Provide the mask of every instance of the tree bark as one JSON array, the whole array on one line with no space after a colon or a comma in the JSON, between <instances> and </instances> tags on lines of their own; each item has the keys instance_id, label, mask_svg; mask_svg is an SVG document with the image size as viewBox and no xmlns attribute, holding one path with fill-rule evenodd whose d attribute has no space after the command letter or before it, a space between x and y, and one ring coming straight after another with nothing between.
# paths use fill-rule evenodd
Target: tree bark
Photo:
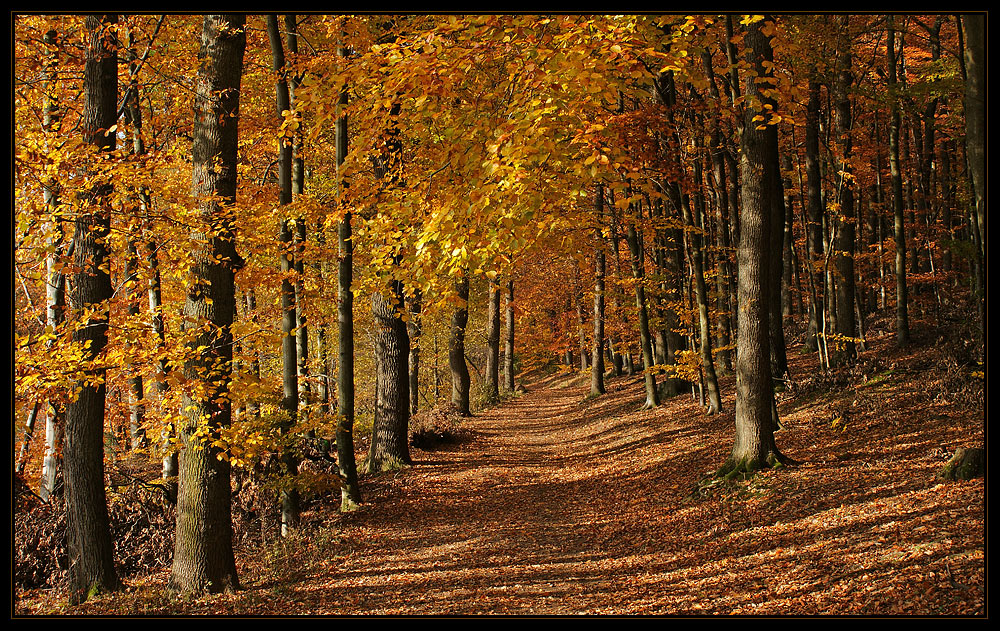
<instances>
[{"instance_id":1,"label":"tree bark","mask_svg":"<svg viewBox=\"0 0 1000 631\"><path fill-rule=\"evenodd\" d=\"M806 225L806 256L810 278L810 317L804 349L811 352L820 349L820 341L817 337L823 328L825 318L824 303L821 293L823 283L820 268L824 251L823 220L824 209L822 203L819 146L820 85L817 81L809 80L809 97L806 113L805 143L807 194Z\"/></svg>"},{"instance_id":2,"label":"tree bark","mask_svg":"<svg viewBox=\"0 0 1000 631\"><path fill-rule=\"evenodd\" d=\"M685 221L690 228L691 246L692 253L691 261L699 319L699 342L702 365L708 396L708 414L722 413L722 402L712 352L711 325L708 308L708 294L705 283L704 270L703 240L700 223L703 214L702 203L700 198L695 200L693 214L690 199L685 197L683 208ZM700 168L696 166L695 184L701 186Z\"/></svg>"},{"instance_id":3,"label":"tree bark","mask_svg":"<svg viewBox=\"0 0 1000 631\"><path fill-rule=\"evenodd\" d=\"M337 384L339 408L337 418L336 440L338 457L338 467L341 480L341 512L354 511L362 502L358 478L353 433L355 414L354 362L353 275L353 255L352 214L345 210L338 227L339 258L338 267L338 342L339 362ZM338 198L339 203L346 185L340 171L346 158L348 146L348 120L344 110L348 102L348 92L346 84L341 90L337 106L337 117L335 128ZM347 57L347 48L341 45L338 49L338 56L342 59Z\"/></svg>"},{"instance_id":4,"label":"tree bark","mask_svg":"<svg viewBox=\"0 0 1000 631\"><path fill-rule=\"evenodd\" d=\"M375 415L372 432L372 440L366 466L366 472L374 473L399 469L411 463L408 446L409 396L408 365L409 341L405 322L400 318L404 308L401 281L392 281L389 287L381 292L375 292L372 297L372 308L375 319L375 352L376 374Z\"/></svg>"},{"instance_id":5,"label":"tree bark","mask_svg":"<svg viewBox=\"0 0 1000 631\"><path fill-rule=\"evenodd\" d=\"M189 347L195 356L184 364L185 379L200 385L197 390L184 393L181 411L186 418L181 434L184 448L180 460L179 488L174 557L168 589L186 593L231 591L239 588L232 543L230 464L211 443L231 421L231 405L228 394L232 359L232 326L235 309L234 273L244 264L234 247L231 207L236 200L238 128L243 55L246 46L245 15L206 15L203 25L196 90L192 175L192 194L199 203L202 225L193 229L191 237L194 244L194 283L188 287L185 305L186 330L194 337Z\"/></svg>"},{"instance_id":6,"label":"tree bark","mask_svg":"<svg viewBox=\"0 0 1000 631\"><path fill-rule=\"evenodd\" d=\"M71 604L79 604L97 592L118 590L121 585L115 569L104 482L104 430L106 387L106 371L101 356L108 339L108 302L113 294L109 270L107 241L110 231L112 189L110 184L98 183L83 195L83 208L76 220L74 239L76 272L70 297L73 312L81 312L89 306L95 307L86 324L74 330L73 341L82 346L85 378L75 384L76 397L67 405L64 444L65 489L69 564L69 599ZM108 132L117 121L118 45L112 25L117 24L117 15L86 17L87 43L84 82L85 97L83 119L84 141L103 153L115 149L116 135ZM93 173L98 182L104 178Z\"/></svg>"},{"instance_id":7,"label":"tree bark","mask_svg":"<svg viewBox=\"0 0 1000 631\"><path fill-rule=\"evenodd\" d=\"M470 377L465 358L465 333L468 320L468 310L469 284L468 277L463 274L461 278L455 281L455 289L459 302L453 313L449 346L449 364L452 376L452 403L456 405L461 415L470 417Z\"/></svg>"},{"instance_id":8,"label":"tree bark","mask_svg":"<svg viewBox=\"0 0 1000 631\"><path fill-rule=\"evenodd\" d=\"M593 315L593 359L591 369L591 396L597 396L605 393L604 374L605 370L604 353L605 333L604 329L605 293L605 259L602 230L603 218L603 188L602 184L597 184L595 199L595 209L598 227L596 231L594 300Z\"/></svg>"},{"instance_id":9,"label":"tree bark","mask_svg":"<svg viewBox=\"0 0 1000 631\"><path fill-rule=\"evenodd\" d=\"M854 186L850 164L852 145L852 115L849 91L853 82L851 67L852 59L850 47L849 15L838 16L838 55L836 65L836 76L833 93L834 109L834 128L840 161L837 179L840 202L840 207L836 215L835 227L837 234L834 247L836 252L837 334L832 364L842 366L853 362L857 353L855 340L858 336L855 315L855 229Z\"/></svg>"},{"instance_id":10,"label":"tree bark","mask_svg":"<svg viewBox=\"0 0 1000 631\"><path fill-rule=\"evenodd\" d=\"M627 227L627 240L631 255L632 267L635 284L636 305L639 319L639 327L646 392L646 401L643 408L647 409L659 406L659 398L653 369L652 343L650 333L644 283L643 253L634 223L629 223Z\"/></svg>"},{"instance_id":11,"label":"tree bark","mask_svg":"<svg viewBox=\"0 0 1000 631\"><path fill-rule=\"evenodd\" d=\"M43 186L43 198L48 211L52 213L53 227L51 236L47 242L49 252L46 257L46 324L55 333L61 330L66 314L66 277L60 266L64 260L73 254L73 244L64 247L64 221L59 210L59 191L57 182L50 180ZM45 448L39 490L39 496L46 501L55 494L61 496L63 488L62 469L62 459L65 412L63 405L57 401L51 401L46 405ZM45 33L44 40L51 52L44 65L45 101L43 108L43 127L48 131L54 131L61 118L61 113L54 89L59 76L58 65L57 31L53 30Z\"/></svg>"},{"instance_id":12,"label":"tree bark","mask_svg":"<svg viewBox=\"0 0 1000 631\"><path fill-rule=\"evenodd\" d=\"M983 271L977 277L978 304L984 333L986 325L985 313L986 295L985 271L987 267L987 237L986 214L987 210L986 185L986 144L987 136L985 106L986 94L986 16L982 14L967 14L962 16L962 27L965 44L963 53L966 75L965 106L966 122L966 157L971 175L975 199L976 234L980 235L977 254L979 267Z\"/></svg>"},{"instance_id":13,"label":"tree bark","mask_svg":"<svg viewBox=\"0 0 1000 631\"><path fill-rule=\"evenodd\" d=\"M513 392L515 388L514 369L514 283L513 279L509 279L507 283L506 302L505 316L506 324L506 331L504 357L504 377L505 387L508 392Z\"/></svg>"},{"instance_id":14,"label":"tree bark","mask_svg":"<svg viewBox=\"0 0 1000 631\"><path fill-rule=\"evenodd\" d=\"M736 364L737 388L735 441L730 455L717 474L721 476L733 476L786 462L774 442L775 419L772 415L774 400L770 363L767 298L771 281L766 250L772 217L770 197L773 180L768 173L765 162L772 158L768 148L767 130L756 129L758 123L752 119L761 112L746 106L741 137L740 165L742 188L742 210L738 256L738 289L739 293L738 354ZM747 26L745 40L747 48L746 58L758 79L747 78L746 93L760 98L760 90L768 88L759 78L769 75L762 62L773 60L769 39L761 32L761 22Z\"/></svg>"},{"instance_id":15,"label":"tree bark","mask_svg":"<svg viewBox=\"0 0 1000 631\"><path fill-rule=\"evenodd\" d=\"M891 115L890 122L889 152L891 180L893 195L894 235L896 250L895 266L897 303L896 310L896 331L897 345L907 345L910 339L908 312L907 264L906 257L906 241L902 179L900 163L900 131L901 121L897 91L894 17L890 14L887 18L888 29L887 44L888 85Z\"/></svg>"},{"instance_id":16,"label":"tree bark","mask_svg":"<svg viewBox=\"0 0 1000 631\"><path fill-rule=\"evenodd\" d=\"M487 337L487 354L485 380L486 399L489 404L494 404L500 401L499 390L500 332L501 324L500 310L501 289L499 284L493 278L489 284L489 302L487 318L488 322Z\"/></svg>"},{"instance_id":17,"label":"tree bark","mask_svg":"<svg viewBox=\"0 0 1000 631\"><path fill-rule=\"evenodd\" d=\"M281 280L282 373L283 395L280 407L286 416L280 423L281 434L287 435L297 423L299 396L296 326L297 322L296 294L292 276L295 264L292 231L287 218L283 216L279 221L280 262ZM280 458L283 470L283 478L280 485L281 511L281 534L286 537L298 523L299 499L294 483L298 465L294 452L287 444L282 450ZM265 17L272 56L272 71L279 77L275 83L276 95L276 112L280 121L283 112L290 110L290 94L286 76L285 60L276 15L270 14ZM278 179L280 190L278 204L285 207L292 203L292 144L290 138L280 137L279 144Z\"/></svg>"},{"instance_id":18,"label":"tree bark","mask_svg":"<svg viewBox=\"0 0 1000 631\"><path fill-rule=\"evenodd\" d=\"M408 361L410 412L411 416L417 415L419 404L419 382L421 323L422 293L418 288L413 298L409 303L409 317L407 324L410 345Z\"/></svg>"}]
</instances>

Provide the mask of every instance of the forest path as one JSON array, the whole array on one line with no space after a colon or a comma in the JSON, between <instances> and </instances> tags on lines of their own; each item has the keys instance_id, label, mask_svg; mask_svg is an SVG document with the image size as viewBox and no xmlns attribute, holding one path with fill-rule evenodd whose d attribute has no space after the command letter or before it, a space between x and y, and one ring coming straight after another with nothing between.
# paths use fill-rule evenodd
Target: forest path
<instances>
[{"instance_id":1,"label":"forest path","mask_svg":"<svg viewBox=\"0 0 1000 631\"><path fill-rule=\"evenodd\" d=\"M657 514L676 511L694 480L688 468L686 488L665 488L664 471L686 467L678 441L701 442L697 408L677 402L679 415L638 413L642 393L584 401L587 388L539 388L462 423L473 440L428 452L413 450L414 468L362 481L368 506L357 514L341 517L342 540L350 552L332 561L329 576L315 576L292 588L301 599L323 609L314 613L419 614L492 614L645 613L658 611L647 590L670 590L661 573L671 563L663 548L677 545L671 534L657 529Z\"/></svg>"},{"instance_id":2,"label":"forest path","mask_svg":"<svg viewBox=\"0 0 1000 631\"><path fill-rule=\"evenodd\" d=\"M639 410L645 398L641 377L611 378L605 396L588 400L586 387L569 387L567 374L529 387L531 391L462 423L469 440L427 451L413 449L414 467L361 479L365 505L352 514L339 514L335 494L313 498L295 537L237 550L242 590L194 599L172 599L164 592L169 568L139 579L122 597L95 598L73 609L75 614L382 615L554 614L981 615L985 612L985 480L943 484L934 477L955 447L983 445L983 415L959 401L964 396L982 397L982 390L955 388L933 344L900 351L888 335L876 340L848 381L835 383L815 372L815 356L790 352L794 382L778 399L784 429L775 435L779 449L802 464L784 470L759 472L751 480L714 485L692 500L692 486L719 467L731 450L735 385L732 374L722 379L724 414L707 416L688 394L674 397L653 410ZM45 598L65 602L65 595L47 589Z\"/></svg>"},{"instance_id":3,"label":"forest path","mask_svg":"<svg viewBox=\"0 0 1000 631\"><path fill-rule=\"evenodd\" d=\"M719 486L691 500L692 486L719 467L731 450L735 385L731 375L722 380L725 413L708 417L688 394L677 396L653 410L640 411L645 391L640 377L610 379L607 395L587 400L589 388L539 384L525 394L463 422L471 440L429 451L413 450L414 467L361 480L365 506L353 515L325 514L329 541L316 541L298 569L272 581L254 581L230 603L234 613L250 611L347 615L602 614L977 614L984 608L984 482L942 484L933 478L947 456L941 445L963 445L981 435L983 421L927 394L926 373L916 370L898 379L873 378L869 386L817 393L806 388L778 405L785 427L776 437L780 449L802 463L790 470L762 472L749 481ZM811 357L794 354L794 374L811 375ZM850 431L830 421L841 414Z\"/></svg>"}]
</instances>

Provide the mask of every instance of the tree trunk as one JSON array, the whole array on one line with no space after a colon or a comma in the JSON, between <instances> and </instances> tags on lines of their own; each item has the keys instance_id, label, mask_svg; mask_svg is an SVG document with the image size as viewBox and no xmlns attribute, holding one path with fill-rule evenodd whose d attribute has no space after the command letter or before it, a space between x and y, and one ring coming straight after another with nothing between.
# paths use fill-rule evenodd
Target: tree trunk
<instances>
[{"instance_id":1,"label":"tree trunk","mask_svg":"<svg viewBox=\"0 0 1000 631\"><path fill-rule=\"evenodd\" d=\"M850 173L852 113L849 92L853 79L851 68L852 59L850 47L851 43L848 27L849 15L839 16L838 53L833 94L834 106L834 128L840 160L837 179L840 207L836 215L835 227L837 234L834 247L836 254L837 321L835 351L832 357L834 365L842 366L853 362L856 356L856 345L857 331L855 315L855 231L854 184Z\"/></svg>"},{"instance_id":2,"label":"tree trunk","mask_svg":"<svg viewBox=\"0 0 1000 631\"><path fill-rule=\"evenodd\" d=\"M155 382L161 401L169 388L167 377L169 367L164 356L165 348L165 334L161 295L161 283L156 244L150 241L146 245L146 256L150 274L148 289L149 308L153 332L156 337L157 350L160 357L157 362ZM176 504L178 487L179 455L174 439L177 430L172 422L164 428L161 436L162 452L161 474L168 502Z\"/></svg>"},{"instance_id":3,"label":"tree trunk","mask_svg":"<svg viewBox=\"0 0 1000 631\"><path fill-rule=\"evenodd\" d=\"M741 137L740 163L742 187L742 210L738 256L738 275L739 307L737 372L736 427L734 445L730 455L717 474L721 476L732 476L770 466L774 466L786 460L779 452L774 442L775 418L772 414L774 401L770 364L767 298L771 282L778 280L769 278L766 249L773 214L770 198L773 178L769 177L765 162L772 158L768 148L767 130L758 130L753 117L761 113L746 106ZM747 94L760 98L760 91L768 88L767 82L757 83L762 78L772 76L762 63L774 60L769 40L761 31L762 22L748 25L746 32L747 60L755 72L756 79L747 79Z\"/></svg>"},{"instance_id":4,"label":"tree trunk","mask_svg":"<svg viewBox=\"0 0 1000 631\"><path fill-rule=\"evenodd\" d=\"M962 28L965 42L964 59L966 74L965 108L966 120L966 156L975 195L976 234L980 235L976 254L980 270L987 270L986 181L986 146L987 135L985 110L986 90L986 40L985 25L986 17L983 13L962 15ZM977 275L978 304L984 333L986 324L985 313L986 295L985 272Z\"/></svg>"},{"instance_id":5,"label":"tree trunk","mask_svg":"<svg viewBox=\"0 0 1000 631\"><path fill-rule=\"evenodd\" d=\"M900 129L901 121L899 109L898 97L895 93L896 87L896 66L894 17L890 14L887 18L888 26L887 47L888 83L891 115L889 145L890 170L893 194L894 236L896 251L895 269L897 302L896 313L896 331L897 343L902 346L908 344L910 339L907 302L908 298L907 277L906 244L902 179L900 164Z\"/></svg>"},{"instance_id":6,"label":"tree trunk","mask_svg":"<svg viewBox=\"0 0 1000 631\"><path fill-rule=\"evenodd\" d=\"M449 344L449 364L452 376L452 403L456 405L461 415L470 417L470 377L465 358L465 334L468 318L469 280L463 273L462 277L455 282L455 289L459 300L459 304L453 313L450 339Z\"/></svg>"},{"instance_id":7,"label":"tree trunk","mask_svg":"<svg viewBox=\"0 0 1000 631\"><path fill-rule=\"evenodd\" d=\"M305 313L304 262L304 254L307 240L307 225L303 217L296 218L293 238L295 245L294 267L295 271L294 290L295 311L296 363L299 416L309 414L311 388L309 378L309 338L307 320ZM291 142L291 199L297 199L304 193L304 180L303 137L301 125L286 142ZM285 14L284 18L285 36L289 54L294 59L298 55L297 38L297 30L295 14ZM299 84L299 77L285 69L289 99L289 111L296 112L296 90ZM280 40L271 44L272 49L281 50Z\"/></svg>"},{"instance_id":8,"label":"tree trunk","mask_svg":"<svg viewBox=\"0 0 1000 631\"><path fill-rule=\"evenodd\" d=\"M408 360L409 394L410 404L410 416L417 415L419 404L419 379L421 324L422 293L418 288L409 304L409 317L407 324L410 346Z\"/></svg>"},{"instance_id":9,"label":"tree trunk","mask_svg":"<svg viewBox=\"0 0 1000 631\"><path fill-rule=\"evenodd\" d=\"M655 379L652 368L653 361L651 341L644 285L643 253L640 245L637 232L634 224L629 223L627 229L627 241L630 249L635 287L636 304L639 318L639 326L646 391L646 401L643 408L647 409L659 406L659 399Z\"/></svg>"},{"instance_id":10,"label":"tree trunk","mask_svg":"<svg viewBox=\"0 0 1000 631\"><path fill-rule=\"evenodd\" d=\"M810 317L804 349L811 352L820 349L820 341L817 336L821 333L826 315L821 290L823 283L820 268L824 252L823 219L824 211L822 203L819 144L820 84L810 79L806 118L805 143L807 194L806 256L810 278Z\"/></svg>"},{"instance_id":11,"label":"tree trunk","mask_svg":"<svg viewBox=\"0 0 1000 631\"><path fill-rule=\"evenodd\" d=\"M703 240L699 224L703 214L700 197L694 201L694 214L692 214L690 199L685 195L683 211L685 221L691 229L690 233L692 254L691 261L699 319L699 339L702 367L708 394L708 414L714 414L722 411L721 397L712 354L711 325L708 308L708 294L705 283L704 270ZM695 185L701 186L700 168L696 165Z\"/></svg>"},{"instance_id":12,"label":"tree trunk","mask_svg":"<svg viewBox=\"0 0 1000 631\"><path fill-rule=\"evenodd\" d=\"M372 297L372 308L375 319L375 352L376 374L375 415L372 432L372 440L366 466L366 472L374 473L399 469L411 463L408 447L409 397L408 365L409 341L405 323L400 316L404 309L401 281L392 281L391 286L382 292L375 292Z\"/></svg>"},{"instance_id":13,"label":"tree trunk","mask_svg":"<svg viewBox=\"0 0 1000 631\"><path fill-rule=\"evenodd\" d=\"M715 194L718 227L716 235L716 243L719 251L718 258L717 302L719 314L718 330L720 347L717 354L720 364L720 373L727 374L733 371L732 356L728 347L731 343L732 331L731 323L732 305L730 300L732 277L730 266L731 243L728 230L730 207L730 197L726 177L726 168L721 127L718 116L711 116L710 147L713 187ZM702 54L703 67L709 80L709 90L716 106L721 110L722 106L721 95L715 77L711 53L707 51Z\"/></svg>"},{"instance_id":14,"label":"tree trunk","mask_svg":"<svg viewBox=\"0 0 1000 631\"><path fill-rule=\"evenodd\" d=\"M282 374L283 394L281 408L285 415L280 424L281 433L285 435L291 432L297 421L299 402L298 366L296 329L297 319L296 294L292 276L294 268L293 237L288 219L283 217L279 221L280 263L281 279ZM292 449L286 445L283 449L280 457L283 469L283 478L280 484L281 510L281 536L288 536L291 529L298 525L299 497L294 485L298 464ZM290 96L286 75L284 55L276 15L268 14L266 20L272 56L272 69L278 77L275 85L277 115L280 120L283 112L291 110ZM292 149L291 138L281 137L278 163L279 205L286 206L292 202Z\"/></svg>"},{"instance_id":15,"label":"tree trunk","mask_svg":"<svg viewBox=\"0 0 1000 631\"><path fill-rule=\"evenodd\" d=\"M593 335L594 341L592 354L593 358L591 370L591 396L597 396L605 393L604 374L605 370L604 351L605 272L605 258L601 228L603 221L603 186L598 183L595 198L595 208L598 227L596 233L594 303L593 314L594 324Z\"/></svg>"},{"instance_id":16,"label":"tree trunk","mask_svg":"<svg viewBox=\"0 0 1000 631\"><path fill-rule=\"evenodd\" d=\"M354 364L353 275L353 256L352 215L346 209L338 227L339 258L338 265L338 340L339 361L337 386L339 409L337 417L336 439L338 458L338 467L341 480L341 512L354 511L362 502L358 479L353 433L355 414ZM347 154L348 146L348 122L344 109L348 103L348 89L345 84L340 91L335 129L338 199L340 204L345 183L340 171ZM347 48L338 45L338 57L347 58Z\"/></svg>"},{"instance_id":17,"label":"tree trunk","mask_svg":"<svg viewBox=\"0 0 1000 631\"><path fill-rule=\"evenodd\" d=\"M244 264L234 247L231 207L236 200L238 130L241 80L246 39L244 14L206 16L204 20L196 92L192 171L192 194L199 202L202 225L192 230L194 266L194 284L188 287L184 311L187 329L194 338L189 346L195 356L184 364L185 379L200 385L197 392L186 392L181 407L186 420L180 434L184 447L180 460L179 489L174 558L168 588L183 593L232 591L239 588L232 544L230 465L211 443L231 421L231 404L228 396L232 355L232 326L235 309L234 273Z\"/></svg>"},{"instance_id":18,"label":"tree trunk","mask_svg":"<svg viewBox=\"0 0 1000 631\"><path fill-rule=\"evenodd\" d=\"M504 375L505 387L509 392L513 392L515 388L514 371L514 283L513 279L509 279L507 283L506 306L506 332L504 358Z\"/></svg>"},{"instance_id":19,"label":"tree trunk","mask_svg":"<svg viewBox=\"0 0 1000 631\"><path fill-rule=\"evenodd\" d=\"M74 236L75 268L71 306L76 313L91 305L98 306L85 325L74 330L73 341L82 346L85 378L75 384L76 398L67 405L64 444L65 489L69 564L69 599L71 604L81 603L96 592L119 589L121 585L115 569L104 482L104 430L106 387L102 353L107 343L108 327L107 303L113 295L109 271L107 240L111 229L111 185L99 184L84 194L82 212L77 216ZM112 25L117 24L117 16L87 16L87 44L85 70L83 126L84 141L102 152L112 152L115 147L116 135L108 132L117 121L117 44Z\"/></svg>"},{"instance_id":20,"label":"tree trunk","mask_svg":"<svg viewBox=\"0 0 1000 631\"><path fill-rule=\"evenodd\" d=\"M62 328L66 313L66 278L61 266L64 260L73 254L73 242L66 248L63 244L65 238L63 221L59 208L59 192L57 182L49 181L43 186L43 196L47 210L52 213L54 223L52 233L47 243L49 252L46 257L46 324L56 335ZM39 495L45 502L54 495L61 495L63 489L62 462L64 423L64 407L57 401L51 401L46 405L45 446ZM44 69L45 97L43 116L43 125L47 131L52 130L61 118L58 101L54 95L55 83L58 79L58 66L57 31L51 30L44 35L44 42L50 47L51 55L46 61ZM50 348L54 341L46 344Z\"/></svg>"},{"instance_id":21,"label":"tree trunk","mask_svg":"<svg viewBox=\"0 0 1000 631\"><path fill-rule=\"evenodd\" d=\"M500 306L501 290L499 285L494 278L489 284L489 295L487 341L487 353L485 383L486 396L488 404L494 404L500 401L499 391L500 330Z\"/></svg>"}]
</instances>

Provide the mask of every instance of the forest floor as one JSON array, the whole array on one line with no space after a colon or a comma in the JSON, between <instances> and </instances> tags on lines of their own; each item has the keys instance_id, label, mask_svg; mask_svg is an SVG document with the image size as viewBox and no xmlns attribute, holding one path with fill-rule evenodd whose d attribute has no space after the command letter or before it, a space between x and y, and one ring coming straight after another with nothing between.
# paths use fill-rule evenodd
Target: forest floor
<instances>
[{"instance_id":1,"label":"forest floor","mask_svg":"<svg viewBox=\"0 0 1000 631\"><path fill-rule=\"evenodd\" d=\"M872 341L857 368L836 378L819 376L814 355L791 354L793 380L778 399L783 428L775 436L780 449L801 464L758 474L748 480L698 486L724 462L732 446L735 378L722 378L725 413L707 417L690 395L678 396L655 410L639 411L644 399L641 377L610 378L607 395L590 399L582 375L562 371L528 386L528 392L462 422L463 441L426 451L413 449L414 467L363 479L364 506L354 514L337 514L335 497L310 506L301 534L257 549L237 551L242 591L193 599L173 599L164 594L169 568L128 580L128 592L101 596L69 609L60 590L33 590L16 596L14 614L61 613L76 615L459 615L634 614L853 615L986 615L984 479L942 483L934 477L957 447L983 446L982 377L953 375L932 340L906 352L893 349L889 337ZM979 384L971 406L961 402L961 385Z\"/></svg>"}]
</instances>

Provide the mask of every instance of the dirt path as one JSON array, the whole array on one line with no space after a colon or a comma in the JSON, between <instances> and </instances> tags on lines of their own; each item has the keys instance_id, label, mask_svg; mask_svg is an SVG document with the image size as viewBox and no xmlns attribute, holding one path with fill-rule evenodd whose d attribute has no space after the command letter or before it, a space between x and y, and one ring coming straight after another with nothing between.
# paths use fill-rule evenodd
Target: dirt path
<instances>
[{"instance_id":1,"label":"dirt path","mask_svg":"<svg viewBox=\"0 0 1000 631\"><path fill-rule=\"evenodd\" d=\"M726 415L707 418L687 396L678 397L653 411L638 412L643 399L640 381L616 381L609 396L587 401L585 388L538 389L466 422L473 440L445 449L414 453L417 467L366 481L367 509L339 519L341 554L289 584L256 587L257 597L297 603L303 614L649 614L974 613L982 607L983 565L982 482L940 486L931 479L937 462L928 456L902 463L871 434L850 440L803 426L802 416L783 411L792 429L781 434L778 444L805 462L793 471L764 473L752 482L698 501L687 499L695 482L722 463L731 445L732 398ZM865 459L864 470L855 469L849 458ZM851 454L856 445L868 446L868 454ZM926 446L942 437L928 436Z\"/></svg>"},{"instance_id":2,"label":"dirt path","mask_svg":"<svg viewBox=\"0 0 1000 631\"><path fill-rule=\"evenodd\" d=\"M608 395L589 400L583 387L541 387L463 423L470 440L429 451L413 450L415 467L363 480L364 508L343 516L330 501L315 507L303 536L237 558L244 589L236 593L175 602L164 595L167 569L136 584L131 602L111 606L111 611L157 615L200 613L249 615L684 614L748 614L981 615L985 610L984 481L942 484L933 477L954 447L982 442L983 421L939 395L917 356L907 356L904 370L889 355L851 386L809 385L810 359L793 354L793 374L807 376L778 406L785 428L777 436L778 447L802 464L789 470L762 472L749 481L716 487L692 500L693 485L721 465L732 446L734 377L722 380L725 413L710 418L685 394L653 410L639 411L645 395L639 377L611 380ZM107 614L110 604L97 598L72 613Z\"/></svg>"},{"instance_id":3,"label":"dirt path","mask_svg":"<svg viewBox=\"0 0 1000 631\"><path fill-rule=\"evenodd\" d=\"M670 535L651 532L651 509L666 495L654 470L661 468L667 434L680 429L668 423L632 425L628 416L618 417L592 402L580 403L585 393L581 388L539 389L466 422L472 441L431 452L414 451L416 467L401 473L367 481L367 509L340 519L344 555L331 560L330 574L303 576L298 584L282 589L281 597L299 601L313 613L364 614L499 614L614 613L659 611L642 597L664 564L654 559ZM640 401L628 401L624 407L638 408Z\"/></svg>"}]
</instances>

